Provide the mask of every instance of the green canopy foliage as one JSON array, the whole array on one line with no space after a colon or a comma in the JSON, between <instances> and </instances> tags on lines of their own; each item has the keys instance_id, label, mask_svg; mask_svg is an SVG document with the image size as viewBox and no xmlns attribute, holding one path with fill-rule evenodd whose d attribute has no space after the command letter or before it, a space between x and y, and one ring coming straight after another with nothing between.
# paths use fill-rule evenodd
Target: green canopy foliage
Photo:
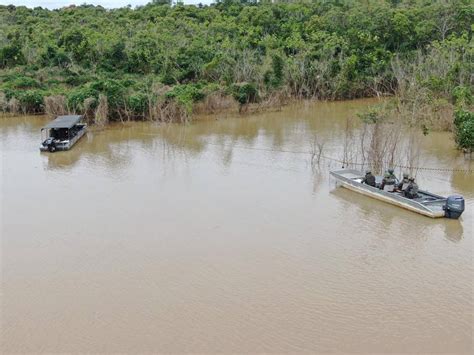
<instances>
[{"instance_id":1,"label":"green canopy foliage","mask_svg":"<svg viewBox=\"0 0 474 355\"><path fill-rule=\"evenodd\" d=\"M455 122L455 138L457 143L460 148L465 149L471 152L474 151L474 112L470 111L461 108L456 110L454 124Z\"/></svg>"},{"instance_id":2,"label":"green canopy foliage","mask_svg":"<svg viewBox=\"0 0 474 355\"><path fill-rule=\"evenodd\" d=\"M392 66L393 57L404 58L408 61L418 52L426 52L437 45L442 51L444 42L458 43L464 51L472 51L472 27L474 12L471 0L435 1L413 0L341 0L281 1L223 0L209 6L175 5L167 0L154 0L147 5L135 8L127 7L109 10L99 6L86 5L66 7L58 10L9 6L0 6L0 89L8 99L14 97L24 104L24 110L38 112L43 108L38 96L65 95L70 109L81 110L85 99L107 96L110 119L118 118L124 109L142 118L150 103L159 99L173 101L190 111L193 104L213 90L204 89L211 84L234 97L242 105L263 99L273 91L284 90L292 96L337 99L371 96L378 92L393 92L397 85ZM456 74L466 65L455 56L450 78L435 76L425 83L434 92L450 91L445 86L455 87L461 84Z\"/></svg>"}]
</instances>

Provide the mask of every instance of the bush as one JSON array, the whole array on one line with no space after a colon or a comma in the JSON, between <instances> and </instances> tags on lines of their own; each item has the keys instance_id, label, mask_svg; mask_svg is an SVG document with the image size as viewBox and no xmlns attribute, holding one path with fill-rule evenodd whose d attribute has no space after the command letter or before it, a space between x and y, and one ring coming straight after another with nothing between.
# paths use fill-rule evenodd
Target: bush
<instances>
[{"instance_id":1,"label":"bush","mask_svg":"<svg viewBox=\"0 0 474 355\"><path fill-rule=\"evenodd\" d=\"M258 100L258 90L255 84L251 83L245 83L240 85L238 84L233 86L233 96L235 99L237 101L242 105L249 103L257 102Z\"/></svg>"},{"instance_id":2,"label":"bush","mask_svg":"<svg viewBox=\"0 0 474 355\"><path fill-rule=\"evenodd\" d=\"M202 100L205 96L202 90L202 85L186 84L181 85L177 85L165 94L167 98L178 98L176 99L184 98L188 99L192 101L197 101Z\"/></svg>"},{"instance_id":3,"label":"bush","mask_svg":"<svg viewBox=\"0 0 474 355\"><path fill-rule=\"evenodd\" d=\"M454 122L455 126L455 140L459 148L464 149L470 150L470 151L474 150L474 112L469 111L462 109L458 109L455 113L455 118Z\"/></svg>"},{"instance_id":4,"label":"bush","mask_svg":"<svg viewBox=\"0 0 474 355\"><path fill-rule=\"evenodd\" d=\"M92 89L86 86L87 87L82 87L74 90L70 92L67 96L67 102L69 109L78 112L84 110L83 104L86 99L91 98L98 100L99 92Z\"/></svg>"},{"instance_id":5,"label":"bush","mask_svg":"<svg viewBox=\"0 0 474 355\"><path fill-rule=\"evenodd\" d=\"M469 87L461 86L457 86L453 91L453 101L458 105L471 105L474 103L474 99L472 91L473 90Z\"/></svg>"},{"instance_id":6,"label":"bush","mask_svg":"<svg viewBox=\"0 0 474 355\"><path fill-rule=\"evenodd\" d=\"M16 73L9 74L5 74L0 77L0 84L3 89L8 89L15 93L19 89L36 89L41 87L41 84L35 79L31 77Z\"/></svg>"},{"instance_id":7,"label":"bush","mask_svg":"<svg viewBox=\"0 0 474 355\"><path fill-rule=\"evenodd\" d=\"M22 89L35 88L39 88L40 84L34 79L30 77L22 76L18 76L11 84L12 88Z\"/></svg>"},{"instance_id":8,"label":"bush","mask_svg":"<svg viewBox=\"0 0 474 355\"><path fill-rule=\"evenodd\" d=\"M120 81L111 79L109 80L98 80L93 82L89 84L90 89L96 92L104 94L107 98L108 110L112 111L116 110L122 107L123 105L125 94L125 87Z\"/></svg>"},{"instance_id":9,"label":"bush","mask_svg":"<svg viewBox=\"0 0 474 355\"><path fill-rule=\"evenodd\" d=\"M76 72L67 68L60 71L60 73L65 77L64 82L69 85L72 86L80 86L96 80L95 76L91 75L89 71L79 70Z\"/></svg>"},{"instance_id":10,"label":"bush","mask_svg":"<svg viewBox=\"0 0 474 355\"><path fill-rule=\"evenodd\" d=\"M282 57L276 54L272 56L272 70L268 71L264 74L264 83L269 87L277 88L281 86L284 80L284 61Z\"/></svg>"},{"instance_id":11,"label":"bush","mask_svg":"<svg viewBox=\"0 0 474 355\"><path fill-rule=\"evenodd\" d=\"M20 65L25 63L25 59L21 50L21 45L18 43L14 43L4 47L0 49L0 68L11 67L16 65Z\"/></svg>"},{"instance_id":12,"label":"bush","mask_svg":"<svg viewBox=\"0 0 474 355\"><path fill-rule=\"evenodd\" d=\"M44 108L43 95L41 92L34 90L29 90L25 91L20 91L16 97L19 101L21 109L25 113L38 113L43 112Z\"/></svg>"},{"instance_id":13,"label":"bush","mask_svg":"<svg viewBox=\"0 0 474 355\"><path fill-rule=\"evenodd\" d=\"M358 117L362 120L362 122L369 124L374 124L379 123L385 120L386 117L382 109L378 107L374 107L376 108L371 108L364 112L361 112L357 113Z\"/></svg>"},{"instance_id":14,"label":"bush","mask_svg":"<svg viewBox=\"0 0 474 355\"><path fill-rule=\"evenodd\" d=\"M98 102L101 94L107 99L102 98L102 102L107 102L107 113L112 116L124 107L126 89L120 81L108 79L109 80L97 80L72 91L68 94L67 99L68 107L72 110L78 112L82 112L87 109L84 106L84 100L92 98Z\"/></svg>"},{"instance_id":15,"label":"bush","mask_svg":"<svg viewBox=\"0 0 474 355\"><path fill-rule=\"evenodd\" d=\"M177 85L165 94L165 98L175 100L179 104L185 108L189 114L192 110L192 104L205 98L205 95L203 86L199 84L185 84L181 85Z\"/></svg>"},{"instance_id":16,"label":"bush","mask_svg":"<svg viewBox=\"0 0 474 355\"><path fill-rule=\"evenodd\" d=\"M145 94L141 93L137 93L130 95L127 100L127 105L134 115L143 115L148 109L148 98Z\"/></svg>"},{"instance_id":17,"label":"bush","mask_svg":"<svg viewBox=\"0 0 474 355\"><path fill-rule=\"evenodd\" d=\"M67 67L71 62L71 61L63 49L59 49L56 47L51 46L47 46L40 55L39 62L44 66L57 66L61 68Z\"/></svg>"}]
</instances>

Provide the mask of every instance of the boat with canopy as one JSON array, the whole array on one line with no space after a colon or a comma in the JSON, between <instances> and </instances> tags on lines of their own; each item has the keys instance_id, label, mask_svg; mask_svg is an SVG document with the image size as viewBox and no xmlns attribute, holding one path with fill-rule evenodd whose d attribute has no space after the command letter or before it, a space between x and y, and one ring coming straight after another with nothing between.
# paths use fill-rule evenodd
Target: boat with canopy
<instances>
[{"instance_id":1,"label":"boat with canopy","mask_svg":"<svg viewBox=\"0 0 474 355\"><path fill-rule=\"evenodd\" d=\"M79 122L82 120L83 116L79 115L62 115L64 116L59 116L41 129L42 142L40 146L40 151L47 151L51 152L63 150L69 150L79 139L85 135L87 128L87 124Z\"/></svg>"}]
</instances>

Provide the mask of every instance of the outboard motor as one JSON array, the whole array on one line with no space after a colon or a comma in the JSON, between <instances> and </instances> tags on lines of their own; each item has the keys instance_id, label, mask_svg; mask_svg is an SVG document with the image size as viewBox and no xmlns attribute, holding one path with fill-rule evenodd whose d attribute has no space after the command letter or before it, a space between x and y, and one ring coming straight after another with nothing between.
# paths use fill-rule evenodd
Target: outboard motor
<instances>
[{"instance_id":1,"label":"outboard motor","mask_svg":"<svg viewBox=\"0 0 474 355\"><path fill-rule=\"evenodd\" d=\"M53 140L48 144L48 148L49 152L55 152L56 150L56 143L55 145L54 140Z\"/></svg>"},{"instance_id":2,"label":"outboard motor","mask_svg":"<svg viewBox=\"0 0 474 355\"><path fill-rule=\"evenodd\" d=\"M453 219L458 219L461 215L463 212L465 208L465 202L463 197L459 195L452 195L447 198L445 206L443 208L445 211L445 217Z\"/></svg>"},{"instance_id":3,"label":"outboard motor","mask_svg":"<svg viewBox=\"0 0 474 355\"><path fill-rule=\"evenodd\" d=\"M53 139L50 137L51 138L47 138L43 143L43 145L48 151L53 152L56 150L56 144L55 144Z\"/></svg>"}]
</instances>

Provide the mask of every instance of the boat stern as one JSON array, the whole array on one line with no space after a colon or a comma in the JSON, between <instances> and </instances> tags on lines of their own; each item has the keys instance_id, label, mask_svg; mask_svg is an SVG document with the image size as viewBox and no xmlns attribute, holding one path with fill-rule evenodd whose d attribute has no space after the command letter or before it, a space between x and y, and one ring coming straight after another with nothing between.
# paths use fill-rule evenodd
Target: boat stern
<instances>
[{"instance_id":1,"label":"boat stern","mask_svg":"<svg viewBox=\"0 0 474 355\"><path fill-rule=\"evenodd\" d=\"M453 219L457 219L461 216L464 211L465 207L465 202L463 196L457 195L452 195L447 198L446 203L443 208L445 212L445 217L448 218Z\"/></svg>"}]
</instances>

